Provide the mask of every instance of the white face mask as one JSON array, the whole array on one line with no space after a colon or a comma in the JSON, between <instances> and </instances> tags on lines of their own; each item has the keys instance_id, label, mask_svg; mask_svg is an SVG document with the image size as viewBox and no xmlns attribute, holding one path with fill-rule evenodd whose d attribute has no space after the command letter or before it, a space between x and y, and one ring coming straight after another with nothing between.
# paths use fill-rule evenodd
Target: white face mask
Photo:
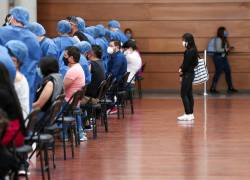
<instances>
[{"instance_id":1,"label":"white face mask","mask_svg":"<svg viewBox=\"0 0 250 180\"><path fill-rule=\"evenodd\" d=\"M107 50L108 54L113 54L114 53L114 49L112 47L108 47Z\"/></svg>"},{"instance_id":2,"label":"white face mask","mask_svg":"<svg viewBox=\"0 0 250 180\"><path fill-rule=\"evenodd\" d=\"M183 41L182 42L183 47L187 48L185 47L187 47L187 42Z\"/></svg>"}]
</instances>

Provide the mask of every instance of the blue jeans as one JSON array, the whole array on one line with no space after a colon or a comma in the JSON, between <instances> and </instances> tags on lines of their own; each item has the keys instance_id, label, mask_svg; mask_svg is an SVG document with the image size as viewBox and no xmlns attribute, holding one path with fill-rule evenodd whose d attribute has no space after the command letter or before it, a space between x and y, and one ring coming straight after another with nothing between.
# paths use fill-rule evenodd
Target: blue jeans
<instances>
[{"instance_id":1,"label":"blue jeans","mask_svg":"<svg viewBox=\"0 0 250 180\"><path fill-rule=\"evenodd\" d=\"M80 107L77 107L77 110L75 112L78 114L73 117L76 117L76 127L79 132L80 139L83 138L83 133L84 131L82 123L82 118L84 118L84 116L81 116L81 111ZM69 127L67 126L62 127L62 124L58 124L59 127L64 129L63 130L62 134L61 132L61 137L63 137L63 133L64 132L66 140L67 138L68 140L68 131ZM66 105L67 105L65 101L62 107L62 109L63 111L64 110ZM61 113L62 112L61 110L60 115Z\"/></svg>"}]
</instances>

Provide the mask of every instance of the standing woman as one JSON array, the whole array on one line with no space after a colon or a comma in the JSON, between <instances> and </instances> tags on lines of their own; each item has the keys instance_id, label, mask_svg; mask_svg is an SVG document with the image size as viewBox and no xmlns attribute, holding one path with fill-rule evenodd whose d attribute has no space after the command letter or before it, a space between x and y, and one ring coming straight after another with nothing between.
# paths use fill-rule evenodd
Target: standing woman
<instances>
[{"instance_id":1,"label":"standing woman","mask_svg":"<svg viewBox=\"0 0 250 180\"><path fill-rule=\"evenodd\" d=\"M194 79L194 68L197 66L198 62L198 52L195 43L193 35L189 33L185 33L182 38L183 40L183 46L185 47L184 58L183 62L179 70L181 82L181 96L183 103L185 111L185 114L179 117L178 116L178 120L185 121L193 120L194 118L193 111L194 103L192 87L192 83Z\"/></svg>"},{"instance_id":2,"label":"standing woman","mask_svg":"<svg viewBox=\"0 0 250 180\"><path fill-rule=\"evenodd\" d=\"M218 93L217 89L216 91L216 86L220 76L223 71L225 72L225 76L228 87L228 93L232 93L239 92L235 89L234 88L232 82L231 71L227 56L229 52L234 48L232 47L230 47L227 37L228 37L228 32L227 32L225 27L219 27L217 31L217 37L215 40L215 50L216 52L214 54L213 59L215 66L215 73L212 84L210 90L211 93Z\"/></svg>"}]
</instances>

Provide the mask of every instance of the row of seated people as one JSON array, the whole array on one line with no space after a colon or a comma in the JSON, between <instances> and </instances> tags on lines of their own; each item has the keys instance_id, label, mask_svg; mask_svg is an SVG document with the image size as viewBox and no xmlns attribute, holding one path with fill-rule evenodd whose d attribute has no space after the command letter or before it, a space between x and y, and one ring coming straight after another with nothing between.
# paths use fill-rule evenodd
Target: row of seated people
<instances>
[{"instance_id":1,"label":"row of seated people","mask_svg":"<svg viewBox=\"0 0 250 180\"><path fill-rule=\"evenodd\" d=\"M92 116L92 109L89 109L87 105L91 100L100 98L100 87L104 81L111 86L111 82L115 82L116 85L111 88L107 86L105 86L109 93L105 92L105 95L111 99L111 103L104 103L109 106L105 108L105 115L107 112L107 108L114 109L121 104L124 105L124 103L116 103L116 96L120 99L119 94L115 93L122 83L124 87L133 86L135 75L140 68L131 69L131 73L127 73L127 65L129 61L134 61L133 56L139 57L139 53L136 51L136 47L133 41L129 41L123 45L124 52L121 51L121 44L117 41L111 41L109 48L111 59L109 66L108 73L111 76L106 76L102 61L101 62L102 50L99 45L93 45L88 52L89 66L92 78L90 83L86 85L84 70L80 64L81 48L70 46L64 50L63 63L68 67L63 80L60 71L60 66L57 60L52 57L43 57L40 61L38 71L40 75L41 81L40 85L37 91L34 103L32 104L33 110L39 109L36 122L44 121L48 115L54 103L61 95L65 94L63 97L61 110L56 113L58 118L65 107L68 107L77 91L84 89L84 96L79 101L83 103L77 102L74 110L78 110L74 118L79 142L87 140L86 131L85 132L86 121L89 125L93 125L92 119L86 118ZM0 63L0 82L1 86L0 95L0 107L6 114L6 118L1 118L1 123L3 119L9 119L8 125L1 138L1 149L6 149L2 147L19 147L23 145L25 137L34 135L34 129L30 130L27 126L31 126L24 120L24 113L22 106L28 106L22 100L29 102L27 98L22 99L16 95L21 93L14 88L13 83L5 66ZM26 79L19 70L21 63L22 57L19 56L23 49L13 48L17 44L22 44L15 42L14 44L10 44L8 47L9 52L16 65L17 71L17 78ZM57 122L56 126L63 129L60 135L64 143L73 135L68 134L70 127L67 125L62 127L62 123ZM2 175L9 171L5 171L3 170L10 168L6 163L1 164ZM22 167L27 173L27 167L26 158L22 158ZM20 91L25 94L25 86L20 85ZM0 158L6 157L5 151L3 151ZM129 60L127 55L131 55ZM39 127L44 127L40 123ZM101 91L105 91L103 87ZM11 167L11 169L15 169L15 167ZM94 135L96 138L96 131Z\"/></svg>"}]
</instances>

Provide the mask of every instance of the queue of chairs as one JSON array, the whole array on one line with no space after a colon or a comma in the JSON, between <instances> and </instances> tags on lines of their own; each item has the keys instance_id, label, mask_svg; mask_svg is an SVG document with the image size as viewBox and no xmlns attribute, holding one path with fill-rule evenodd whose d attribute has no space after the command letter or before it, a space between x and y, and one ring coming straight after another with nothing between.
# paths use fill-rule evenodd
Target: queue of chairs
<instances>
[{"instance_id":1,"label":"queue of chairs","mask_svg":"<svg viewBox=\"0 0 250 180\"><path fill-rule=\"evenodd\" d=\"M9 145L8 151L21 163L25 163L34 156L39 157L42 179L46 179L46 173L47 175L47 179L51 179L50 170L50 159L49 153L51 153L53 167L56 168L55 155L56 157L55 144L58 136L62 137L63 158L66 160L68 147L70 148L71 158L74 158L74 154L75 148L79 147L80 143L79 128L76 119L78 115L82 117L83 113L87 112L87 116L82 121L83 127L87 121L92 126L93 139L96 139L98 134L98 128L105 128L105 132L109 131L108 117L107 110L111 108L116 107L118 111L117 118L125 118L125 109L129 103L132 115L134 112L133 96L134 98L135 87L132 83L135 79L139 84L142 79L141 72L143 72L145 65L143 65L141 70L134 76L130 82L127 82L129 74L129 72L125 73L121 79L122 80L117 81L110 75L101 83L98 89L98 97L96 98L85 97L86 86L75 92L69 100L65 102L65 95L61 94L53 103L48 112L41 117L39 117L39 110L36 109L31 112L25 120L28 135L25 139L25 143L22 147L15 148L14 143L15 136L13 136L12 144ZM17 170L9 172L11 179L18 179L18 172ZM28 167L26 164L25 169L25 176L28 180ZM99 127L97 121L100 120L101 127ZM32 144L36 144L36 148L32 148ZM139 97L141 97L140 90L138 87L139 93ZM67 139L65 133L67 133L68 137Z\"/></svg>"}]
</instances>

